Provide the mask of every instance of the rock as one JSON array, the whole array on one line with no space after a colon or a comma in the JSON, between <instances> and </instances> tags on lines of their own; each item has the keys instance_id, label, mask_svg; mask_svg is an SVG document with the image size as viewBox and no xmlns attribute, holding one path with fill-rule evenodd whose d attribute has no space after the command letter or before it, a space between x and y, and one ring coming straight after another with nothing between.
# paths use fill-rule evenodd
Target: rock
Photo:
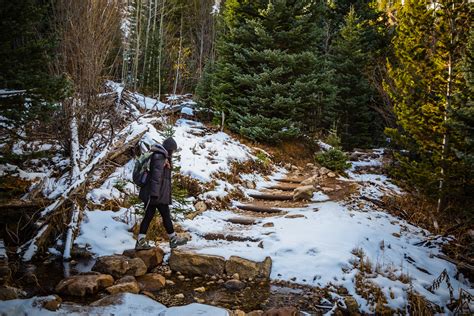
<instances>
[{"instance_id":1,"label":"rock","mask_svg":"<svg viewBox=\"0 0 474 316\"><path fill-rule=\"evenodd\" d=\"M359 306L356 300L351 296L345 296L344 299L345 304L347 308L347 311L352 315L358 314L359 312Z\"/></svg>"},{"instance_id":2,"label":"rock","mask_svg":"<svg viewBox=\"0 0 474 316\"><path fill-rule=\"evenodd\" d=\"M334 191L334 189L329 187L322 187L321 190L325 193L329 193Z\"/></svg>"},{"instance_id":3,"label":"rock","mask_svg":"<svg viewBox=\"0 0 474 316\"><path fill-rule=\"evenodd\" d=\"M239 280L240 278L238 273L234 273L232 276L232 280L233 279Z\"/></svg>"},{"instance_id":4,"label":"rock","mask_svg":"<svg viewBox=\"0 0 474 316\"><path fill-rule=\"evenodd\" d=\"M293 307L282 307L278 308L273 308L265 312L264 312L262 316L295 316L299 315L299 312L297 308Z\"/></svg>"},{"instance_id":5,"label":"rock","mask_svg":"<svg viewBox=\"0 0 474 316\"><path fill-rule=\"evenodd\" d=\"M136 281L135 277L131 276L125 276L121 278L116 281L115 280L115 284L118 284L132 282L136 282Z\"/></svg>"},{"instance_id":6,"label":"rock","mask_svg":"<svg viewBox=\"0 0 474 316\"><path fill-rule=\"evenodd\" d=\"M53 297L45 300L42 303L43 308L44 308L50 311L57 311L61 305L62 301L62 299L57 295L53 295Z\"/></svg>"},{"instance_id":7,"label":"rock","mask_svg":"<svg viewBox=\"0 0 474 316\"><path fill-rule=\"evenodd\" d=\"M263 240L259 242L258 247L263 249L264 247L264 245Z\"/></svg>"},{"instance_id":8,"label":"rock","mask_svg":"<svg viewBox=\"0 0 474 316\"><path fill-rule=\"evenodd\" d=\"M298 171L299 169L297 166L293 165L291 165L291 171Z\"/></svg>"},{"instance_id":9,"label":"rock","mask_svg":"<svg viewBox=\"0 0 474 316\"><path fill-rule=\"evenodd\" d=\"M203 293L207 290L206 289L205 287L197 287L199 288L195 288L194 291L198 293Z\"/></svg>"},{"instance_id":10,"label":"rock","mask_svg":"<svg viewBox=\"0 0 474 316\"><path fill-rule=\"evenodd\" d=\"M198 202L194 204L195 209L199 212L203 212L207 210L207 206L205 202L203 201L198 201Z\"/></svg>"},{"instance_id":11,"label":"rock","mask_svg":"<svg viewBox=\"0 0 474 316\"><path fill-rule=\"evenodd\" d=\"M257 262L246 259L236 256L232 256L226 261L225 268L226 272L231 275L237 273L238 273L241 279L245 279L259 277L269 278L271 267L271 258L267 257L263 262Z\"/></svg>"},{"instance_id":12,"label":"rock","mask_svg":"<svg viewBox=\"0 0 474 316\"><path fill-rule=\"evenodd\" d=\"M333 172L329 172L328 174L327 172L327 176L330 178L335 178L336 176L337 175Z\"/></svg>"},{"instance_id":13,"label":"rock","mask_svg":"<svg viewBox=\"0 0 474 316\"><path fill-rule=\"evenodd\" d=\"M224 273L225 264L225 258L220 256L210 255L206 255L189 252L173 250L170 257L169 261L169 265L172 270L182 272L180 273L195 275L201 275L203 276L207 274L211 275L222 274Z\"/></svg>"},{"instance_id":14,"label":"rock","mask_svg":"<svg viewBox=\"0 0 474 316\"><path fill-rule=\"evenodd\" d=\"M2 301L16 299L20 296L24 295L25 293L21 290L17 288L5 285L4 286L0 286L0 301Z\"/></svg>"},{"instance_id":15,"label":"rock","mask_svg":"<svg viewBox=\"0 0 474 316\"><path fill-rule=\"evenodd\" d=\"M264 312L261 310L255 310L253 311L252 311L246 314L246 316L262 316Z\"/></svg>"},{"instance_id":16,"label":"rock","mask_svg":"<svg viewBox=\"0 0 474 316\"><path fill-rule=\"evenodd\" d=\"M291 215L286 215L285 218L293 219L298 218L304 218L306 217L302 214L289 214Z\"/></svg>"},{"instance_id":17,"label":"rock","mask_svg":"<svg viewBox=\"0 0 474 316\"><path fill-rule=\"evenodd\" d=\"M246 287L245 283L239 280L235 279L232 279L225 282L224 285L225 288L231 291L239 291Z\"/></svg>"},{"instance_id":18,"label":"rock","mask_svg":"<svg viewBox=\"0 0 474 316\"><path fill-rule=\"evenodd\" d=\"M179 274L178 279L181 281L185 280L185 276L181 275L180 276Z\"/></svg>"},{"instance_id":19,"label":"rock","mask_svg":"<svg viewBox=\"0 0 474 316\"><path fill-rule=\"evenodd\" d=\"M106 274L89 274L85 275L77 275L66 278L62 280L58 284L55 289L58 293L66 295L83 297L87 295L94 294L103 289L113 285L114 281L113 276Z\"/></svg>"},{"instance_id":20,"label":"rock","mask_svg":"<svg viewBox=\"0 0 474 316\"><path fill-rule=\"evenodd\" d=\"M231 314L229 315L234 316L246 316L246 313L244 311L240 310L236 309L238 310L231 311Z\"/></svg>"},{"instance_id":21,"label":"rock","mask_svg":"<svg viewBox=\"0 0 474 316\"><path fill-rule=\"evenodd\" d=\"M107 256L99 257L92 269L93 271L97 271L105 274L109 274L116 278L119 278L126 275L139 276L144 275L147 271L147 267L142 259L138 258L130 258L126 256L116 255Z\"/></svg>"},{"instance_id":22,"label":"rock","mask_svg":"<svg viewBox=\"0 0 474 316\"><path fill-rule=\"evenodd\" d=\"M217 284L222 284L226 282L222 279L219 279L217 282Z\"/></svg>"},{"instance_id":23,"label":"rock","mask_svg":"<svg viewBox=\"0 0 474 316\"><path fill-rule=\"evenodd\" d=\"M106 288L106 291L110 294L115 295L113 294L124 293L126 292L131 293L138 294L140 290L138 283L134 280L131 280L127 282L123 281L110 287Z\"/></svg>"},{"instance_id":24,"label":"rock","mask_svg":"<svg viewBox=\"0 0 474 316\"><path fill-rule=\"evenodd\" d=\"M267 227L266 228L270 227L274 227L274 223L270 222L263 224L263 227Z\"/></svg>"},{"instance_id":25,"label":"rock","mask_svg":"<svg viewBox=\"0 0 474 316\"><path fill-rule=\"evenodd\" d=\"M319 174L322 175L327 175L330 171L330 170L324 167L321 167L319 170Z\"/></svg>"},{"instance_id":26,"label":"rock","mask_svg":"<svg viewBox=\"0 0 474 316\"><path fill-rule=\"evenodd\" d=\"M312 163L308 163L307 162L306 167L310 169L314 168L315 165Z\"/></svg>"},{"instance_id":27,"label":"rock","mask_svg":"<svg viewBox=\"0 0 474 316\"><path fill-rule=\"evenodd\" d=\"M299 184L302 186L313 185L313 186L319 182L319 178L318 175L314 175L304 180Z\"/></svg>"},{"instance_id":28,"label":"rock","mask_svg":"<svg viewBox=\"0 0 474 316\"><path fill-rule=\"evenodd\" d=\"M164 287L166 283L166 279L160 274L154 273L150 273L142 276L136 277L140 290L145 291L149 291L151 292L156 291Z\"/></svg>"},{"instance_id":29,"label":"rock","mask_svg":"<svg viewBox=\"0 0 474 316\"><path fill-rule=\"evenodd\" d=\"M175 284L175 282L171 280L166 279L165 282L166 285L169 286L174 286Z\"/></svg>"},{"instance_id":30,"label":"rock","mask_svg":"<svg viewBox=\"0 0 474 316\"><path fill-rule=\"evenodd\" d=\"M135 249L129 249L124 251L122 255L132 258L138 258L142 259L146 266L148 270L149 271L161 264L163 262L164 252L161 248L157 247L154 247L154 248L143 250L136 251Z\"/></svg>"},{"instance_id":31,"label":"rock","mask_svg":"<svg viewBox=\"0 0 474 316\"><path fill-rule=\"evenodd\" d=\"M205 302L205 300L200 298L194 297L195 302L199 303L200 304L206 303Z\"/></svg>"},{"instance_id":32,"label":"rock","mask_svg":"<svg viewBox=\"0 0 474 316\"><path fill-rule=\"evenodd\" d=\"M233 217L235 218L231 218L227 219L227 221L234 224L247 225L252 225L255 223L255 219L251 218L241 217Z\"/></svg>"},{"instance_id":33,"label":"rock","mask_svg":"<svg viewBox=\"0 0 474 316\"><path fill-rule=\"evenodd\" d=\"M243 186L248 189L255 189L256 187L255 183L252 181L248 180L243 182Z\"/></svg>"},{"instance_id":34,"label":"rock","mask_svg":"<svg viewBox=\"0 0 474 316\"><path fill-rule=\"evenodd\" d=\"M178 299L184 299L185 298L184 294L180 293L178 295L177 293L174 297Z\"/></svg>"},{"instance_id":35,"label":"rock","mask_svg":"<svg viewBox=\"0 0 474 316\"><path fill-rule=\"evenodd\" d=\"M305 186L298 187L294 190L293 195L293 199L296 200L310 200L312 197L315 190L314 186L312 185L307 185Z\"/></svg>"}]
</instances>

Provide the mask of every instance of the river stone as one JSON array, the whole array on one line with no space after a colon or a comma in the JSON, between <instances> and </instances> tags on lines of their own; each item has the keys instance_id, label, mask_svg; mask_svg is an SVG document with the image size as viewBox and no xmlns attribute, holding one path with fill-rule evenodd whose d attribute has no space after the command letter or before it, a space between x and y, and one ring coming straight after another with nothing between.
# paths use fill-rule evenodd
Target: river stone
<instances>
[{"instance_id":1,"label":"river stone","mask_svg":"<svg viewBox=\"0 0 474 316\"><path fill-rule=\"evenodd\" d=\"M225 262L224 258L220 256L199 254L191 252L173 250L170 257L169 261L169 265L172 270L180 272L184 274L199 275L220 275L224 273Z\"/></svg>"},{"instance_id":2,"label":"river stone","mask_svg":"<svg viewBox=\"0 0 474 316\"><path fill-rule=\"evenodd\" d=\"M296 200L310 200L312 197L315 190L314 186L312 185L307 185L305 186L301 186L296 188L293 193L293 199Z\"/></svg>"},{"instance_id":3,"label":"river stone","mask_svg":"<svg viewBox=\"0 0 474 316\"><path fill-rule=\"evenodd\" d=\"M231 291L237 291L241 290L246 287L245 283L239 280L236 279L232 279L225 282L224 285L225 288Z\"/></svg>"},{"instance_id":4,"label":"river stone","mask_svg":"<svg viewBox=\"0 0 474 316\"><path fill-rule=\"evenodd\" d=\"M278 308L273 308L265 312L264 312L262 316L295 316L299 315L299 312L297 308L293 307L282 307Z\"/></svg>"},{"instance_id":5,"label":"river stone","mask_svg":"<svg viewBox=\"0 0 474 316\"><path fill-rule=\"evenodd\" d=\"M246 279L260 277L269 278L271 270L272 261L270 257L266 257L263 262L257 262L236 256L232 256L226 261L225 268L227 274L232 275L238 273L241 279Z\"/></svg>"},{"instance_id":6,"label":"river stone","mask_svg":"<svg viewBox=\"0 0 474 316\"><path fill-rule=\"evenodd\" d=\"M114 281L113 277L111 275L103 274L89 274L85 275L77 275L66 278L62 280L58 284L55 289L58 293L66 295L77 296L83 297L90 294L94 294L103 289L113 285Z\"/></svg>"},{"instance_id":7,"label":"river stone","mask_svg":"<svg viewBox=\"0 0 474 316\"><path fill-rule=\"evenodd\" d=\"M122 280L121 282L106 288L106 291L110 294L114 294L123 293L127 292L128 293L138 294L140 290L138 283L133 279L134 280L124 281Z\"/></svg>"},{"instance_id":8,"label":"river stone","mask_svg":"<svg viewBox=\"0 0 474 316\"><path fill-rule=\"evenodd\" d=\"M132 258L141 258L147 267L148 271L149 271L161 264L163 262L164 252L161 248L157 247L152 247L154 248L144 250L140 250L130 249L124 251L122 255Z\"/></svg>"},{"instance_id":9,"label":"river stone","mask_svg":"<svg viewBox=\"0 0 474 316\"><path fill-rule=\"evenodd\" d=\"M117 255L107 256L99 257L92 269L93 271L97 271L105 274L109 274L116 278L119 278L126 275L138 276L143 275L147 272L147 267L144 262L141 258L130 258L125 256Z\"/></svg>"},{"instance_id":10,"label":"river stone","mask_svg":"<svg viewBox=\"0 0 474 316\"><path fill-rule=\"evenodd\" d=\"M141 276L137 277L138 284L140 288L140 290L145 291L149 291L151 292L159 290L163 287L164 287L166 283L165 276L164 278L161 274L155 273L151 273Z\"/></svg>"}]
</instances>

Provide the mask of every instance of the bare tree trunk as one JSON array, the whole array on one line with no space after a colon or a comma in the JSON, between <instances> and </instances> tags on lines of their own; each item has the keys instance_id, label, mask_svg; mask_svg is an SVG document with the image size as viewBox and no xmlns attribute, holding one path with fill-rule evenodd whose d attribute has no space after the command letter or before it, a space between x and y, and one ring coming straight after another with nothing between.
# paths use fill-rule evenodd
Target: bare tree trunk
<instances>
[{"instance_id":1,"label":"bare tree trunk","mask_svg":"<svg viewBox=\"0 0 474 316\"><path fill-rule=\"evenodd\" d=\"M79 136L77 116L76 113L78 112L77 105L78 107L78 102L76 98L72 98L72 103L70 107L71 108L70 131L70 135L71 163L72 170L71 173L71 179L75 179L80 172L80 168L79 164L80 159L79 144Z\"/></svg>"},{"instance_id":2,"label":"bare tree trunk","mask_svg":"<svg viewBox=\"0 0 474 316\"><path fill-rule=\"evenodd\" d=\"M173 94L176 95L177 88L179 76L179 70L181 66L181 62L182 46L182 35L183 19L183 15L181 12L180 27L180 32L179 47L177 64L176 71L175 81L174 85Z\"/></svg>"},{"instance_id":3,"label":"bare tree trunk","mask_svg":"<svg viewBox=\"0 0 474 316\"><path fill-rule=\"evenodd\" d=\"M151 25L152 4L152 0L148 0L148 16L147 27L145 33L145 45L144 54L143 65L142 76L143 80L142 81L142 85L145 85L147 82L146 77L147 79L147 72L146 72L148 49L149 37L149 33Z\"/></svg>"},{"instance_id":4,"label":"bare tree trunk","mask_svg":"<svg viewBox=\"0 0 474 316\"><path fill-rule=\"evenodd\" d=\"M161 98L161 85L162 87L161 78L161 73L162 57L163 37L163 22L164 18L165 0L162 0L162 4L160 18L160 36L159 47L158 68L158 100L162 99Z\"/></svg>"},{"instance_id":5,"label":"bare tree trunk","mask_svg":"<svg viewBox=\"0 0 474 316\"><path fill-rule=\"evenodd\" d=\"M136 25L136 40L135 55L135 59L133 67L133 74L134 86L133 86L135 91L137 90L138 72L139 57L140 53L141 29L141 0L137 0Z\"/></svg>"}]
</instances>

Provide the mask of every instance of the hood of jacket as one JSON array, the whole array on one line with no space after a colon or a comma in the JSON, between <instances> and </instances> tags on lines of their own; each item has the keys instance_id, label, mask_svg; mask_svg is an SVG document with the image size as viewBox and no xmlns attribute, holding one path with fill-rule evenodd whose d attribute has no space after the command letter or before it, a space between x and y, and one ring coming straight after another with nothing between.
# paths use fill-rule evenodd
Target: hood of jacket
<instances>
[{"instance_id":1,"label":"hood of jacket","mask_svg":"<svg viewBox=\"0 0 474 316\"><path fill-rule=\"evenodd\" d=\"M168 157L168 153L166 149L160 144L156 144L152 146L150 150L154 153L159 153L163 154L167 159Z\"/></svg>"}]
</instances>

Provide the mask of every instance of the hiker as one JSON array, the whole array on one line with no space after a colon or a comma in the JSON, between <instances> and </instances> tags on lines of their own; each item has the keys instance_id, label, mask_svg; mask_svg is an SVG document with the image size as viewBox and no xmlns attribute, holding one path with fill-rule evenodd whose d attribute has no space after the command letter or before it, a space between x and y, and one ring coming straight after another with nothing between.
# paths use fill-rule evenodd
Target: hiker
<instances>
[{"instance_id":1,"label":"hiker","mask_svg":"<svg viewBox=\"0 0 474 316\"><path fill-rule=\"evenodd\" d=\"M163 221L165 229L169 237L170 249L187 243L188 239L177 235L174 230L170 214L169 206L172 202L171 192L172 192L171 180L172 162L172 153L177 150L177 144L174 139L170 137L165 140L162 145L158 144L153 145L151 149L151 155L149 159L149 171L146 175L144 184L140 189L139 196L145 205L145 214L140 226L139 234L137 240L135 249L139 250L152 248L151 247L145 237L149 226L158 208Z\"/></svg>"}]
</instances>

